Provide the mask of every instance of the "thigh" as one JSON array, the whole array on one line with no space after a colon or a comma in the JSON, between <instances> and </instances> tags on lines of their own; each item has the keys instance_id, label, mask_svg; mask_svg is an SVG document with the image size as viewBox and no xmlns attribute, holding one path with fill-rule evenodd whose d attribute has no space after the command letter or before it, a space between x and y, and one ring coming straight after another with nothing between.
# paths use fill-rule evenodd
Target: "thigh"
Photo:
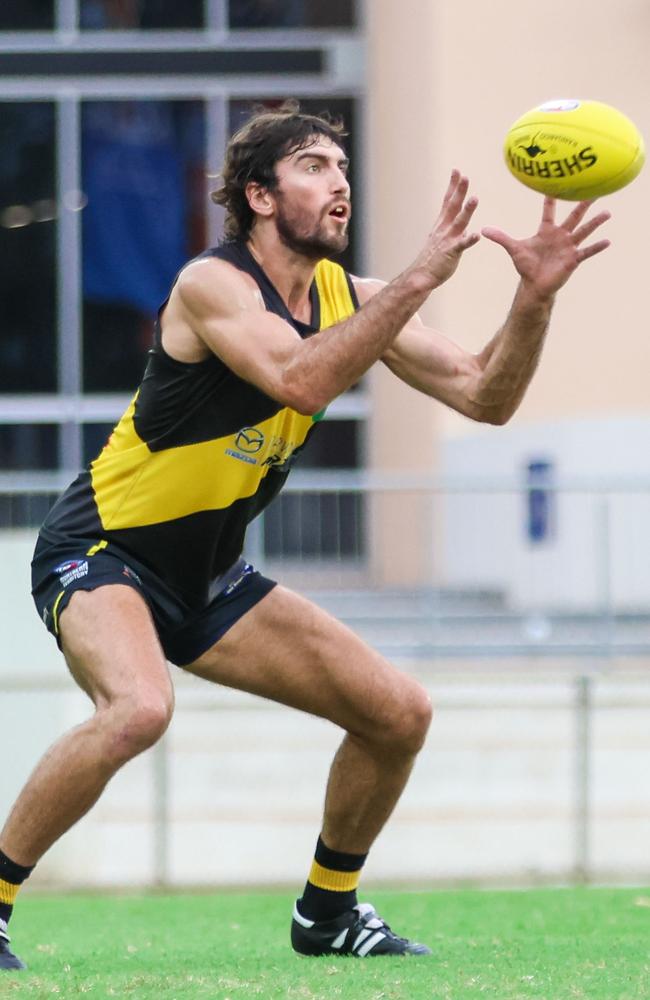
<instances>
[{"instance_id":1,"label":"thigh","mask_svg":"<svg viewBox=\"0 0 650 1000\"><path fill-rule=\"evenodd\" d=\"M204 654L184 669L205 679L262 696L331 720L351 732L365 732L393 719L401 704L408 708L409 699L418 700L422 691L415 681L395 668L345 626L312 603L281 586L276 586Z\"/></svg>"},{"instance_id":2,"label":"thigh","mask_svg":"<svg viewBox=\"0 0 650 1000\"><path fill-rule=\"evenodd\" d=\"M109 584L90 591L78 590L72 594L60 618L61 647L73 677L100 709L122 698L135 698L142 703L162 701L171 706L173 698L169 669L146 601L133 587L119 584Z\"/></svg>"}]
</instances>

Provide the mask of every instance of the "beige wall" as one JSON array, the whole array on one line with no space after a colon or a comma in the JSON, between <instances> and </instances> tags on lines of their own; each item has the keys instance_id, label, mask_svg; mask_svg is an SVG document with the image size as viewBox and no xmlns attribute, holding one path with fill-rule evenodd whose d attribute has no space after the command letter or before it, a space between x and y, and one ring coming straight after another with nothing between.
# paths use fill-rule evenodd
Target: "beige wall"
<instances>
[{"instance_id":1,"label":"beige wall","mask_svg":"<svg viewBox=\"0 0 650 1000\"><path fill-rule=\"evenodd\" d=\"M390 279L412 259L436 211L450 168L457 166L470 175L480 203L476 218L479 225L494 224L523 236L536 226L542 198L513 180L502 163L501 142L510 123L530 107L550 98L576 96L607 101L627 113L650 139L650 7L645 0L572 0L548 0L543 4L497 0L368 0L369 54L369 270ZM559 298L543 363L515 421L528 422L578 415L648 411L650 355L647 309L647 221L650 216L650 167L631 186L603 201L615 214L608 230L614 244L607 254L586 263ZM454 279L433 295L425 314L428 321L472 350L479 348L504 319L515 285L514 273L504 250L485 241L468 253ZM476 425L393 384L391 377L381 372L374 380L373 463L387 468L417 468L434 463L439 437L477 432ZM420 432L416 447L407 447L415 421Z\"/></svg>"},{"instance_id":2,"label":"beige wall","mask_svg":"<svg viewBox=\"0 0 650 1000\"><path fill-rule=\"evenodd\" d=\"M418 18L404 17L404 4L369 1L368 6L369 60L368 144L366 170L369 187L368 246L369 274L388 280L400 272L410 261L426 233L436 203L430 173L437 157L434 108L420 101L420 95L435 93L437 70L430 56L430 40L435 31L434 4L418 4ZM442 410L400 383L380 365L371 374L373 413L369 428L369 465L392 473L436 466L437 448ZM430 503L415 496L395 498L385 497L373 499L371 522L373 573L375 582L400 584L425 582L432 574L430 555L434 547L423 542L423 533L431 522ZM401 100L401 81L406 73L408 81L408 100ZM410 137L418 133L417 153Z\"/></svg>"}]
</instances>

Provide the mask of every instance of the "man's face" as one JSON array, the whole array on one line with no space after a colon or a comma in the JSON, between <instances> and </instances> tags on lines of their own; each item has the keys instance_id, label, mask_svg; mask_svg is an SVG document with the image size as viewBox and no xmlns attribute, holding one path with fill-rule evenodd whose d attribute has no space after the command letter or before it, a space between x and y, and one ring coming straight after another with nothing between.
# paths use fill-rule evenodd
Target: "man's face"
<instances>
[{"instance_id":1,"label":"man's face","mask_svg":"<svg viewBox=\"0 0 650 1000\"><path fill-rule=\"evenodd\" d=\"M289 249L315 260L344 251L348 244L348 229L351 212L350 201L350 189L347 177L348 160L341 148L325 136L315 138L314 143L283 158L276 165L277 186L271 193L275 203L275 219L279 238Z\"/></svg>"}]
</instances>

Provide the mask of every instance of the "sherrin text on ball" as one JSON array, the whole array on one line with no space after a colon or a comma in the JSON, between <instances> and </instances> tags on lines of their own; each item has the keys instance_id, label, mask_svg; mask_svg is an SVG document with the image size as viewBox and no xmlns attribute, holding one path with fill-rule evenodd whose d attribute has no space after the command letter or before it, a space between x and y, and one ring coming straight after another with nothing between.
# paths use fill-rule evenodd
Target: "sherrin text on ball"
<instances>
[{"instance_id":1,"label":"sherrin text on ball","mask_svg":"<svg viewBox=\"0 0 650 1000\"><path fill-rule=\"evenodd\" d=\"M512 174L525 185L540 193L562 199L575 201L593 198L612 193L630 183L639 173L645 161L643 138L634 123L617 109L601 102L563 99L546 102L523 115L508 130L504 147L506 165Z\"/></svg>"}]
</instances>

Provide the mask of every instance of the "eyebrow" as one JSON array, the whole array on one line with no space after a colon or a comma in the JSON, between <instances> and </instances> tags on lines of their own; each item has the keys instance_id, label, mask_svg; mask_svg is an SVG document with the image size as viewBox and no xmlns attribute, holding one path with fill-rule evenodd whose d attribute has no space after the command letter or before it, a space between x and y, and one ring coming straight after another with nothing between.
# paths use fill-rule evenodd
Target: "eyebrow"
<instances>
[{"instance_id":1,"label":"eyebrow","mask_svg":"<svg viewBox=\"0 0 650 1000\"><path fill-rule=\"evenodd\" d=\"M296 155L295 162L297 163L306 158L311 158L326 163L331 159L325 154L316 153L305 150ZM350 161L348 157L343 157L337 161L339 167L346 168L350 166Z\"/></svg>"}]
</instances>

